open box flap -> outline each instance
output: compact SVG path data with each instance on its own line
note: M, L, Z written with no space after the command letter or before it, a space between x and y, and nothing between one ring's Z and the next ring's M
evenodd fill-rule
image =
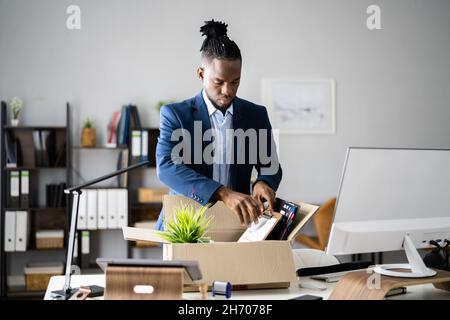
M123 235L125 240L136 241L147 241L161 243L169 243L169 242L160 236L156 230L154 230L146 228L142 228L128 227L124 226L123 228L122 226Z

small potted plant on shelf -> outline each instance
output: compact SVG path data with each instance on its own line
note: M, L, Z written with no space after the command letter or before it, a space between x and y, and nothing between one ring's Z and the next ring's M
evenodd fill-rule
M10 104L12 114L11 125L14 126L18 126L19 122L19 117L23 106L23 102L19 97L15 97L11 99Z
M210 242L210 238L206 237L206 233L212 220L212 216L208 217L205 216L205 211L211 205L207 205L196 210L191 206L183 206L176 208L174 214L171 219L165 226L165 231L159 231L160 236L171 243L203 243Z
M162 107L163 106L167 104L176 102L176 100L170 99L166 100L159 100L155 105L155 109L159 112Z
M95 147L96 145L96 132L94 127L93 129L93 122L88 118L84 121L83 126L81 138L81 146L84 147Z

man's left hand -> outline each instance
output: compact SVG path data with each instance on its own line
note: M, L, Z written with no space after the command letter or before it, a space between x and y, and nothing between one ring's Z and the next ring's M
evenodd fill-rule
M274 212L275 202L275 198L276 194L274 190L266 183L263 181L259 181L254 185L253 190L252 197L257 201L260 206L261 212L265 211L264 210L263 203L265 200L268 201L269 205L269 209Z

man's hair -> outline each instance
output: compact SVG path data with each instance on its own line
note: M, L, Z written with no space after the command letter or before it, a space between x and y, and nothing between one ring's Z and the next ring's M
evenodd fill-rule
M213 58L220 59L232 59L230 60L238 59L242 61L240 50L236 43L230 39L227 35L227 29L228 25L222 22L212 20L210 21L205 21L205 25L203 25L200 29L202 36L206 36L206 39L204 40L200 50L202 53L202 58L206 58L211 61Z

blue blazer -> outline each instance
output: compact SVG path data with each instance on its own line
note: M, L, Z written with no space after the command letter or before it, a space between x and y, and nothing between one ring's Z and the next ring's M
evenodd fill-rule
M169 194L180 194L193 199L203 205L213 201L212 196L221 185L219 182L213 180L213 165L205 163L201 157L201 163L195 163L194 146L194 121L201 121L202 125L201 138L196 137L198 142L203 137L203 133L211 127L207 106L201 92L194 97L178 103L164 105L160 112L160 130L156 150L156 167L158 179L171 189ZM282 176L282 167L278 164L278 169L274 175L264 175L260 173L263 166L258 155L256 164L250 164L247 158L244 164L237 164L237 145L235 137L234 146L235 161L230 166L230 181L232 190L246 194L251 194L251 174L254 166L258 173L256 181L265 181L274 191L278 189ZM268 116L266 108L236 97L233 102L233 129L255 129L258 133L258 129L266 129L270 134L272 128ZM172 131L180 128L186 129L190 134L191 138L183 148L190 148L191 162L186 164L175 164L171 157L172 149L181 141L171 141ZM272 151L270 147L270 135L268 140L268 152L262 155L276 157L276 150ZM161 211L160 216L154 229L163 230L162 222L163 212ZM202 141L202 152L212 141ZM249 147L247 142L244 147L247 155Z

